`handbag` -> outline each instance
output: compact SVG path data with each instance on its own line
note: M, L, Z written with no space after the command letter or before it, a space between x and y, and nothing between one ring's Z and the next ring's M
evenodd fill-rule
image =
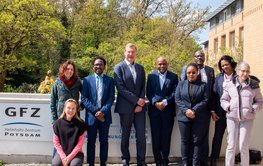
M257 150L249 149L250 164L258 164L260 163L262 159L261 155L261 151ZM235 164L239 164L237 163L241 162L241 157L239 152L235 157Z

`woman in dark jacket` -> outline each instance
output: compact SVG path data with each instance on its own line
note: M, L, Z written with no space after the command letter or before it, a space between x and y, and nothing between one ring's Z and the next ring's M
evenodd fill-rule
M73 61L69 60L68 60L60 66L59 70L58 77L53 85L51 95L50 104L52 119L52 124L60 116L63 110L63 106L65 101L70 98L72 98L78 102L79 100L79 95L81 91L81 87L82 87L81 81L78 77L76 67Z
M179 108L177 116L181 138L181 152L183 165L186 166L190 165L197 166L201 164L199 162L200 158L200 148L206 135L206 130L202 130L206 125L209 120L210 113L207 108L207 104L208 98L206 92L206 83L200 81L202 80L198 76L198 68L196 64L192 63L187 66L186 70L187 80L180 81L177 87L175 95L175 101Z
M223 85L227 84L229 82L236 76L236 72L235 69L237 64L232 57L231 57L227 55L223 55L218 62L218 67L220 71L220 73L216 76L215 81L214 88L213 88L215 96L214 104L212 104L216 107L214 108L214 112L211 113L212 117L212 118L215 122L215 130L212 144L211 161L211 166L216 166L216 161L219 157L222 143L223 136L226 128L226 113L222 108L220 105L220 99L223 93Z

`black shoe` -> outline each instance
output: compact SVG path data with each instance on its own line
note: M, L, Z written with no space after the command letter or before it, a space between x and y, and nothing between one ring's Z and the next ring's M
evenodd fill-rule
M217 159L215 158L211 158L210 166L216 166L217 164Z
M163 161L162 164L162 166L168 166L168 162L167 161Z
M208 165L207 161L201 161L200 164L200 166L208 166Z
M182 163L182 166L190 166L186 163Z
M147 166L147 164L145 163L141 164L137 164L137 166Z
M106 166L106 163L104 162L99 164L101 165L99 166Z

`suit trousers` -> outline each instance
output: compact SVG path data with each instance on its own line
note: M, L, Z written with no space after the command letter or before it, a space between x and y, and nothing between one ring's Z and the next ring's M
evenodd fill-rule
M205 128L206 124L207 123L195 121L186 122L178 121L179 129L181 137L181 150L182 160L183 164L187 164L188 166L191 162L193 166L194 165L198 165L200 164L201 150L203 143L204 140L206 136L206 130L202 130Z
M169 162L168 157L170 152L171 136L173 128L174 122L174 116L164 116L160 114L158 115L160 116L150 116L150 120L152 139L152 145L155 162L157 164L166 163L168 164Z
M212 143L212 147L211 158L218 159L220 154L222 143L223 138L226 127L227 126L226 122L226 118L227 117L223 116L219 118L219 120L215 122L215 128L214 135Z
M97 131L99 135L100 149L100 162L102 163L106 163L108 156L108 137L110 124L109 123L101 122L97 120L96 120L93 125L88 125L87 131L88 135L87 148L87 163L90 163L88 164L93 165L95 161L95 147L97 135Z
M143 164L145 163L146 145L145 127L146 125L145 112L139 112L139 113L119 114L120 116L120 123L122 131L121 138L121 144L122 160L126 162L127 163L129 163L130 160L129 143L130 136L132 124L133 124L136 132L135 135L136 139L137 159L137 164Z
M84 154L81 152L79 152L70 163L69 166L82 166L84 161ZM63 165L62 162L62 161L58 153L56 152L52 160L52 166L59 166Z
M243 166L249 166L249 145L250 137L253 126L253 120L243 121L236 121L229 119L227 119L227 130L228 134L227 141L227 145L225 161L225 165L228 166L234 166L235 160L235 155L237 142L239 142L239 146L241 157L241 161L240 165Z

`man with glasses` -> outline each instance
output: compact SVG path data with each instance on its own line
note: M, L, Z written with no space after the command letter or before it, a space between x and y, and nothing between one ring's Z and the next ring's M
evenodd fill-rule
M214 111L213 104L213 88L215 77L214 73L214 69L204 64L205 60L205 55L203 51L196 51L194 55L194 60L197 65L199 70L198 73L199 79L200 79L207 84L207 88L208 102L207 104L209 112L207 114L207 120L205 125L208 126L204 129L207 129L206 135L204 139L201 152L202 152L201 156L199 157L201 158L200 165L202 166L206 166L209 164L207 163L209 152L209 139L208 141L209 134L210 114L210 113ZM182 70L181 77L180 75L181 80L185 80L186 78L186 66L184 66Z
M108 155L108 137L110 124L112 123L111 108L114 101L114 81L112 77L110 77L103 73L106 65L106 60L102 57L98 56L93 59L92 63L94 72L95 73L84 78L83 83L82 91L81 102L85 107L86 111L86 115L85 120L88 127L87 132L88 136L87 147L87 162L90 166L94 166L95 158L95 146L97 134L97 130L99 132L100 152L100 166L106 166Z

